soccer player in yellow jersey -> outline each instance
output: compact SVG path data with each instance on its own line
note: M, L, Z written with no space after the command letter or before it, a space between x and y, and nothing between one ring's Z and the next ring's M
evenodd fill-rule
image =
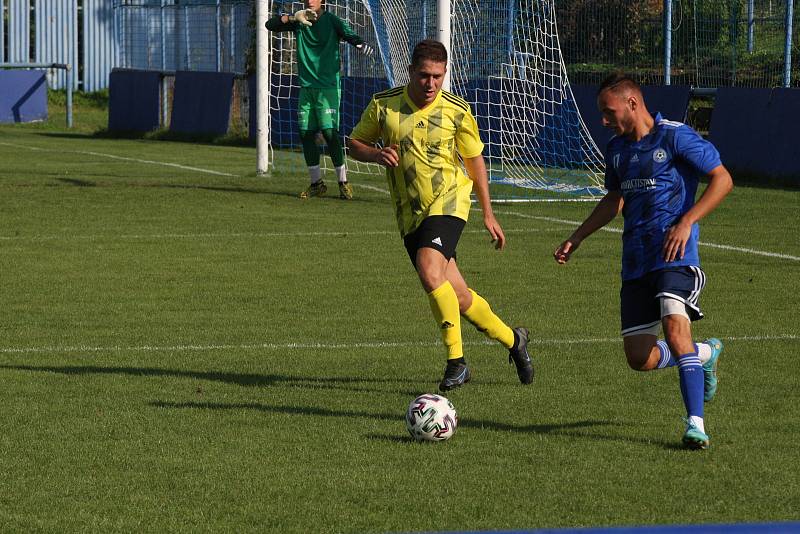
M423 40L415 46L409 68L409 84L375 94L350 136L349 155L360 161L379 163L387 168L387 176L400 232L409 256L428 295L431 308L446 347L448 360L439 389L445 391L461 386L470 380L470 372L463 355L460 321L461 315L491 338L498 341L509 350L509 361L515 364L520 382L530 385L535 371L527 350L528 331L521 327L512 329L494 314L487 302L467 285L456 263L456 247L470 210L470 194L473 189L482 208L484 224L498 250L503 249L506 241L502 228L494 216L489 195L486 169L476 121L467 102L459 97L441 89L446 70L447 52L442 44L433 40ZM459 155L469 175L462 172ZM383 142L381 148L374 146L379 139Z

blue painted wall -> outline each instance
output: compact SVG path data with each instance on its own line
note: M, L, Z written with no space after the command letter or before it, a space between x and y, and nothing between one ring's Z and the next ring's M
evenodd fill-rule
M48 115L47 100L47 86L45 72L40 70L0 70L0 122L7 123L29 122L39 120L46 120Z
M797 156L798 139L797 125L800 121L800 89L790 88L760 89L748 88L719 88L716 95L709 137L720 152L723 164L733 172L740 172L755 175L765 175L788 180L800 186L800 160Z

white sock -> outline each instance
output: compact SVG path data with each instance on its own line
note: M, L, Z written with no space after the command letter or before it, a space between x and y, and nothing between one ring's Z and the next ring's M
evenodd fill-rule
M688 418L689 422L693 424L697 429L704 433L705 433L704 424L704 420L702 417L696 416L691 416Z
M698 356L700 360L701 365L705 364L711 357L712 353L712 349L711 345L704 343L695 343L696 348Z
M660 359L658 363L656 368L659 369L675 366L677 365L677 361L672 357L671 352L667 343L662 340L658 340L657 344L660 354Z
M310 177L311 184L317 183L321 178L321 167L318 165L314 166L309 166L308 169Z
M676 360L672 357L671 352L666 342L662 340L658 340L657 345L660 351L661 358L656 367L660 369L677 365ZM706 343L695 343L695 345L699 360L701 365L705 364L711 358L712 352L712 346Z
M334 168L337 179L339 183L347 182L346 170L346 166L344 164L342 165Z

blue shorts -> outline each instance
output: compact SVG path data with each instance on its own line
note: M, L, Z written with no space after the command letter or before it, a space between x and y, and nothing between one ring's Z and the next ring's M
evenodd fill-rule
M621 327L623 336L635 334L639 331L645 331L659 324L661 320L661 298L670 298L684 303L689 317L692 321L703 319L703 314L699 307L698 300L706 280L705 274L699 266L683 266L652 271L637 279L623 281L620 292L621 310Z

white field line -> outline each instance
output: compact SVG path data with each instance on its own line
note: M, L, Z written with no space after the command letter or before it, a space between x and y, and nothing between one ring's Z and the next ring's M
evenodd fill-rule
M233 177L237 177L238 175L196 167L188 166L172 163L148 160L118 156L110 154L100 153L88 151L75 151L75 153L103 157L125 161L128 161L147 164L166 166L215 175Z
M82 352L86 353L109 352L203 352L229 350L304 350L369 349L416 347L434 347L442 345L440 341L390 342L376 341L372 342L344 343L267 343L200 345L191 344L162 346L156 345L121 346L69 346L11 347L0 348L0 354L59 353L67 353ZM621 343L621 337L606 338L548 339L530 339L530 345L575 345ZM780 334L776 335L761 335L721 337L726 343L731 342L794 341L800 340L800 334ZM495 345L495 341L463 342L468 346Z
M191 233L181 234L177 233L161 234L133 234L111 235L64 235L58 236L54 235L46 236L0 236L0 241L40 241L57 240L61 241L72 240L92 240L115 239L136 240L159 239L197 239L220 238L224 239L241 238L281 238L292 237L296 238L309 237L373 236L378 235L399 236L398 232L394 230L390 231L356 231L342 230L340 231L314 232L276 232L258 233L254 232L244 233ZM509 234L534 233L543 231L536 228L524 228L522 229L512 229L505 232ZM485 234L486 230L480 229L464 230L464 234Z
M350 235L364 236L369 235L396 235L397 231L364 231L352 232L344 230L337 232L277 232L257 233L253 232L241 233L192 233L138 234L106 235L69 235L57 236L53 235L47 236L0 236L0 241L10 241L17 240L34 241L57 240L92 240L115 239L133 240L162 239L196 239L219 238L227 239L236 238L278 238L293 237L297 238L308 237L332 237Z
M238 175L172 163L125 157L89 151L73 151L55 150L16 144L0 142L0 145L37 151L41 151L82 154L147 164L166 166L221 176L237 177ZM705 242L701 241L699 245L749 254L786 259L793 261L800 261L800 257L780 253L764 251L742 247ZM549 217L527 215L516 212L502 212L496 212L500 214L575 226L579 225L581 221L575 221ZM207 237L224 236L212 234L181 235L176 233L150 236L156 238ZM235 234L228 237L240 237L249 235L267 237L271 236L284 237L289 234ZM381 188L364 184L357 184L358 187L388 194L388 190ZM615 233L622 233L621 229L614 227L604 227L600 230ZM309 236L316 235L324 236L329 235L339 235L352 232L340 232L342 233L300 234ZM18 238L0 236L0 240L9 240ZM54 239L56 238L40 237L38 239ZM135 238L126 236L118 236L125 238Z
M370 185L358 183L354 183L350 182L354 187L366 189L382 193L386 195L390 195L390 193L387 189Z
M699 245L725 250L733 251L748 254L789 260L794 261L800 261L800 257L782 253L772 252L715 243L700 241ZM576 227L581 224L581 221L575 221L550 217L538 216L529 215L517 212L512 212L500 211L496 214L520 217L521 218L531 219L570 225ZM602 227L602 231L621 234L623 229L616 227Z
M207 169L177 164L173 163L125 157L110 154L88 151L55 150L23 145L0 142L0 145L16 148L39 151L62 153L67 153L100 157L146 164L164 166L183 169L197 172L215 175L233 177L237 177L238 175Z

